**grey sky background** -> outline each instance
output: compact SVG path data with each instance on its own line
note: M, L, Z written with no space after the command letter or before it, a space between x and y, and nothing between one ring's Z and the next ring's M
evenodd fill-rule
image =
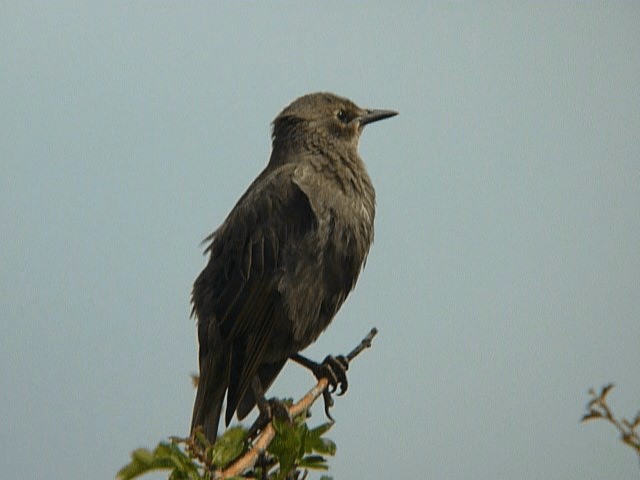
M606 423L580 425L589 387L617 382L609 400L617 413L631 418L640 407L640 3L479 2L457 3L198 3L136 2L83 3L2 1L0 20L0 310L0 468L5 478L112 478L133 449L188 430L194 393L188 375L196 371L197 347L189 300L191 284L206 262L198 242L216 228L269 158L271 119L296 96L323 89L347 96L363 106L397 109L401 116L367 127L359 146L378 191L377 238L358 286L327 332L306 353L318 359L350 350L374 324L381 331L373 347L351 365L349 393L335 402L336 424L329 436L339 444L331 473L337 478L530 479L640 479L639 461ZM275 395L299 397L315 382L307 372L291 364L271 391ZM316 423L323 420L320 404L313 411Z

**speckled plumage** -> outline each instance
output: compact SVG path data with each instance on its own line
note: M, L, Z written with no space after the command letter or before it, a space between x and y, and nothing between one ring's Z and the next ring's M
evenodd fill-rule
M391 116L396 112L361 109L349 100L325 92L302 96L284 109L273 122L272 151L269 163L236 204L225 221L208 239L209 262L195 281L192 295L193 311L198 321L200 377L191 428L201 425L210 441L215 441L223 400L227 393L226 424L237 411L239 419L245 417L257 402L250 383L256 374L266 392L288 358L310 345L328 325L354 286L367 256L374 236L375 192L363 162L356 151L364 124Z

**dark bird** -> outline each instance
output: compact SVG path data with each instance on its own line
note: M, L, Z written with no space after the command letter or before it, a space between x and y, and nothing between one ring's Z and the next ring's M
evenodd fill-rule
M193 314L197 317L198 327L200 376L191 425L192 431L200 425L210 442L215 441L224 398L227 394L225 420L227 426L235 412L242 420L257 403L262 417L272 415L264 394L289 358L310 368L318 376L325 371L347 369L344 360L327 359L328 365L315 363L297 354L317 339L331 321L353 287L364 264L374 237L375 191L364 164L357 151L358 141L365 125L396 115L395 111L363 109L347 99L328 93L314 93L298 98L281 112L273 122L271 156L268 164L238 201L222 225L207 238L209 261L195 281L192 294ZM337 372L331 381L334 391L339 381L343 390L347 387L344 373Z

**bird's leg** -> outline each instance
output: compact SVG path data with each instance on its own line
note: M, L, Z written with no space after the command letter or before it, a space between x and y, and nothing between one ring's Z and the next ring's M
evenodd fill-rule
M258 431L263 429L274 417L287 420L290 424L292 420L286 404L276 398L266 399L264 389L263 389L258 375L254 375L251 386L259 412L259 416L252 425L249 430L249 437L253 437Z
M340 387L339 396L344 394L348 388L348 383L346 375L349 365L349 359L343 355L335 356L330 355L326 357L322 363L318 363L299 354L295 354L289 358L311 371L317 379L326 378L329 383L329 387L323 391L323 398L325 406L325 415L332 421L334 421L328 410L335 404L330 394L335 392L338 386Z

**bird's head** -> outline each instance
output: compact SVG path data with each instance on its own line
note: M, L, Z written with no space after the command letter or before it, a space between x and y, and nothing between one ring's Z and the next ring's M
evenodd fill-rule
M311 93L296 99L277 116L273 123L272 141L274 150L279 149L292 150L311 147L322 148L335 148L345 150L357 148L359 138L364 126L370 123L397 115L396 111L361 108L348 99L329 93Z

